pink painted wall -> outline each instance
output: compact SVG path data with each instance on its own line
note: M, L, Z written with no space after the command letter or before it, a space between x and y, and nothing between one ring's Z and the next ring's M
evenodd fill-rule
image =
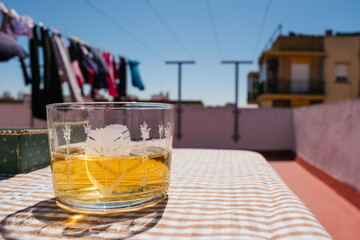
M360 104L360 100L348 100L339 102L312 106L294 109L294 122L296 153L302 157L307 161L323 170L340 181L353 187L360 192Z
M292 121L292 109L241 109L239 116L239 131L240 139L236 144L232 138L233 134L234 122L233 108L220 107L216 108L206 107L197 107L183 106L182 123L182 128L183 138L178 141L174 135L174 147L185 148L205 148L228 149L274 150L287 150L294 149ZM21 104L0 104L0 128L25 127L29 127L31 112L29 105ZM46 121L35 120L35 127L46 127ZM175 135L177 129L175 125Z
M292 109L240 109L239 119L238 122L240 139L235 143L232 137L234 133L234 119L233 108L221 107L216 108L206 107L197 107L183 106L182 131L183 137L178 141L176 137L177 129L175 124L174 146L182 148L204 148L227 149L240 149L263 150L285 150L294 149L293 132Z
M31 112L30 105L26 104L10 103L2 103L4 104L0 104L0 128L27 128L31 126ZM32 126L39 128L47 127L47 125L46 121L35 119L34 120L34 125Z

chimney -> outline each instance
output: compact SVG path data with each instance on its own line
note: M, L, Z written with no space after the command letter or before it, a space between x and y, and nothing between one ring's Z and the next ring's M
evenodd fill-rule
M331 29L327 29L325 32L325 36L332 36L333 34L333 33Z

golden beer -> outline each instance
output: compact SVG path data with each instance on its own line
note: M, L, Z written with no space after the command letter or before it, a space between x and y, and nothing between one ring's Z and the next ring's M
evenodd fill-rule
M67 210L85 213L107 213L129 211L152 206L158 203L167 196L167 192L169 187L174 125L174 106L167 104L127 102L95 102L93 103L61 103L47 105L47 116L49 139L49 145L51 156L52 177L56 202L59 206Z
M83 149L77 148L71 148L69 153L63 152L52 153L52 168L54 188L58 202L64 204L71 209L72 203L77 203L74 205L84 204L89 212L88 208L92 204L96 204L98 208L103 203L107 206L114 204L118 206L122 203L126 204L133 202L140 206L148 201L159 198L159 200L165 196L169 185L171 157L171 152L166 152L160 148L151 147L143 151L135 151L127 156L116 156L114 157L85 155ZM77 207L77 211L82 210ZM112 211L109 208L107 212Z

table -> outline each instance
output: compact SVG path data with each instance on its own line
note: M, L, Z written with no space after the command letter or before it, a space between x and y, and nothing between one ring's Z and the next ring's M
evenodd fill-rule
M50 166L30 173L12 176L0 174L0 239L90 239L213 239L331 239L330 236L305 206L284 183L277 174L260 154L250 151L230 150L174 149L173 153L171 181L168 197L157 205L152 207L132 212L102 215L73 213L63 210L56 206L52 188Z

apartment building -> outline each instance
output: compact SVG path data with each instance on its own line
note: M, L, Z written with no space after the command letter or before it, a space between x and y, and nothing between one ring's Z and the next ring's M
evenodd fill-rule
M305 106L318 103L331 102L359 97L360 79L360 33L338 33L334 34L328 30L324 36L313 36L290 34L287 36L279 36L268 50L262 52L258 61L259 65L259 69L258 73L252 72L248 74L248 104L257 104L261 107L290 107Z

